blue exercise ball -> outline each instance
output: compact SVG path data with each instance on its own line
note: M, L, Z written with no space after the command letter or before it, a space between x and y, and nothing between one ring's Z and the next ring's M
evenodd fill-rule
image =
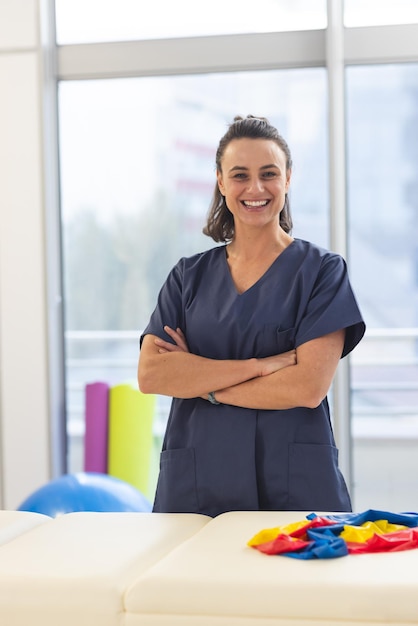
M106 474L90 472L81 472L79 473L67 474L49 482L34 492L19 506L18 510L40 513L53 517L66 513L83 511L102 512L150 512L152 508L147 498L137 489L131 485L119 479Z

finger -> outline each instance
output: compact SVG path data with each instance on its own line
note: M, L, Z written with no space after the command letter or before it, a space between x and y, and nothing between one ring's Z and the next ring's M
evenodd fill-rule
M163 351L164 353L175 352L183 352L184 350L180 347L179 346L167 343L165 347L159 347L159 351Z
M171 327L165 325L164 330L174 341L178 342L179 338L181 339L181 337L178 332L178 331L173 330Z
M160 348L165 349L165 351L172 351L178 347L174 345L159 338L158 338L156 339L155 340L155 344Z
M182 331L179 327L175 330L168 326L164 326L164 330L169 336L173 338L178 337L185 339L184 333Z
M188 352L188 347L183 332L178 327L176 331L169 327L170 326L165 326L164 329L167 334L175 341L175 343L185 351Z

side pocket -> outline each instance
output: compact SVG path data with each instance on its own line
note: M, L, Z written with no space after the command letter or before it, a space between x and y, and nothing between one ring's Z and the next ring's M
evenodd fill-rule
M289 510L302 510L330 512L337 511L351 511L351 502L344 479L338 468L338 451L336 447L328 444L315 444L293 443L289 445Z
M187 512L198 513L198 504L196 484L195 457L195 453L193 448L185 448L183 449L166 450L161 453L160 462L160 471L157 486L155 501L153 510L156 512L169 512L178 513Z

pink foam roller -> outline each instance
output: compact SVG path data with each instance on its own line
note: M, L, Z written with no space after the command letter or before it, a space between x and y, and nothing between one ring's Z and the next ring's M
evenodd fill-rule
M109 384L102 382L94 382L86 385L85 392L85 424L84 471L89 472L107 473L108 425L109 389Z

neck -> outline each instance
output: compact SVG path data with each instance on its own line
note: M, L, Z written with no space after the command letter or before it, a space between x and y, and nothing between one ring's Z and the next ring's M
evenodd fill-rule
M250 233L236 233L232 241L227 247L227 253L229 258L245 261L250 261L253 259L260 259L279 255L294 239L279 227L273 235L271 232L266 233L262 231L254 233L254 230Z

